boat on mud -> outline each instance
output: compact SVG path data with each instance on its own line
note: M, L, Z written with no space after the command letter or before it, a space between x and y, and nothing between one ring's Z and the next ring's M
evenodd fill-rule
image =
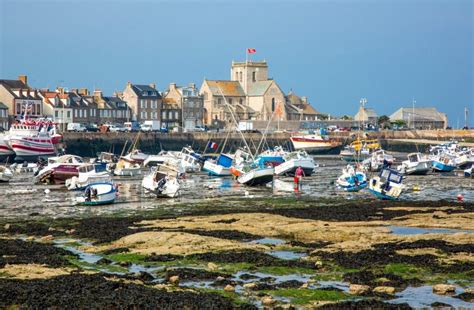
M185 172L191 173L194 172L199 172L201 169L201 165L203 161L202 157L198 154L190 147L185 147L176 155L180 162L181 166L184 168Z
M300 167L303 169L305 176L311 176L314 172L317 166L313 158L303 151L296 151L288 153L283 156L284 162L279 165L275 167L275 174L277 175L294 176L297 168Z
M371 178L369 182L369 191L377 197L384 200L398 200L405 186L402 183L403 179L403 175L392 169L386 168L381 171L379 175Z
M109 173L106 169L106 163L100 163L98 164L86 164L77 168L78 170L78 175L66 180L65 184L68 190L84 190L88 186L92 184L97 183L112 182L111 177Z
M202 170L207 172L210 176L227 176L231 175L230 169L233 163L233 158L232 156L227 154L222 153L216 158L218 159L214 161L210 159L206 160L203 165Z
M418 152L416 153L411 153L407 155L407 160L403 161L402 164L397 167L397 170L401 173L407 175L426 175L432 168L432 160L422 155L422 154Z
M450 172L457 168L453 157L446 154L443 154L433 159L433 171L440 172Z
M10 181L13 177L13 173L11 169L5 166L0 166L0 182L5 183Z
M393 164L395 159L392 155L388 154L382 149L378 149L373 152L370 157L364 160L363 164L369 171L376 172L380 171L382 168L389 167Z
M78 156L72 155L63 155L58 157L51 157L47 159L47 165L42 167L37 168L39 169L35 177L35 181L38 183L57 184L64 184L66 180L79 175L78 168L85 164L82 158Z
M260 167L256 166L256 167L245 169L236 180L240 183L249 186L255 186L264 185L268 183L273 181L274 175L274 167Z
M113 169L113 174L117 176L128 176L132 177L134 176L141 175L141 166L140 164L130 160L123 157L119 159L119 160L116 164L114 170Z
M366 174L360 166L348 165L342 169L342 173L335 182L337 186L345 191L352 192L357 192L366 187L367 185L367 178Z
M474 164L472 164L471 167L464 170L464 176L467 177L474 177Z
M162 163L164 164L159 164L152 169L151 173L145 176L142 181L142 186L146 191L154 194L158 197L166 197L173 198L177 196L179 192L180 187L179 176L180 172L178 168L173 163L169 162Z
M91 184L85 188L82 196L76 198L77 203L83 205L99 205L112 204L115 200L118 192L115 185L110 182L105 182L101 183L97 183Z
M377 140L371 140L359 139L354 141L349 145L345 146L343 150L341 150L340 155L342 159L349 162L358 161L362 161L370 157L372 153L376 150L380 148L380 145Z

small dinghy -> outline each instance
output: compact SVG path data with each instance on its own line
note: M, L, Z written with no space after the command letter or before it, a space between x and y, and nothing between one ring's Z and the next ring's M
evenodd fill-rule
M366 187L367 185L367 177L365 173L361 170L351 165L347 165L342 171L342 175L337 179L336 183L338 187L346 191L351 192L357 192Z
M12 179L13 175L13 172L9 168L4 166L0 166L0 182L8 182Z
M107 182L102 183L98 183L90 184L84 191L84 195L80 197L77 197L77 202L82 205L98 205L111 204L115 201L117 194L117 190L114 184Z
M142 187L147 191L153 193L159 197L166 197L173 198L177 196L179 192L180 187L180 183L178 179L180 172L176 166L169 162L162 163L164 164L159 164L153 169L151 173L145 176L142 181Z
M384 200L398 200L404 188L402 182L404 177L396 171L391 169L383 169L378 176L371 178L369 182L369 191L377 197Z
M86 164L83 166L78 168L79 175L66 180L65 184L68 190L83 190L91 184L98 183L111 182L111 177L109 173L106 169L106 163L101 163L97 164Z
M274 168L270 167L260 168L262 167L257 167L246 171L244 170L242 174L236 180L241 184L249 186L253 186L264 185L268 183L273 181L274 173Z

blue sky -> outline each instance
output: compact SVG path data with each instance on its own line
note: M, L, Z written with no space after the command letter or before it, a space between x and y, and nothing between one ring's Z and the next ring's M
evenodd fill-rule
M159 90L165 90L169 83L187 84L191 82L201 85L203 79L229 79L231 60L245 60L245 48L250 47L256 48L255 60L268 60L271 75L286 93L291 89L297 94L307 96L314 107L323 112L338 115L356 113L361 96L368 99L368 106L374 107L379 114L390 114L401 106L411 106L412 98L416 99L416 106L434 106L447 113L452 125L462 124L464 106L471 109L470 125L474 126L474 44L473 33L474 25L473 0L347 0L305 1L301 0L273 1L227 1L223 0L185 1L128 1L110 0L104 1L54 0L0 0L0 78L14 78L19 74L27 74L32 87L53 87L57 86L99 88L108 94L124 88L127 81L138 83L157 83Z

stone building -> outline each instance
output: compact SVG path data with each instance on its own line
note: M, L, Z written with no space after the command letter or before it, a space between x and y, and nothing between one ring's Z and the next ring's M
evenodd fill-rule
M354 119L356 121L369 123L373 124L377 124L378 116L374 109L370 108L366 108L363 104L359 108L358 112L355 114Z
M39 95L37 90L28 86L27 80L27 76L23 75L19 75L18 80L0 80L0 101L8 108L9 114L9 122L20 119L26 111L29 118L39 118L43 116L42 99Z
M287 97L276 82L272 79L268 77L268 65L266 61L248 61L244 62L232 62L231 69L231 80L209 80L205 79L200 89L200 93L204 98L205 115L204 120L205 124L210 124L215 121L221 121L230 122L231 112L236 116L237 121L244 120L254 120L258 121L279 120L283 121L290 120L316 119L318 114L322 115L314 110L308 102L293 94L291 94Z
M168 90L163 94L162 121L168 128L173 120L168 120L169 113L175 113L174 109L179 109L179 126L185 131L193 130L197 126L203 126L204 110L204 105L203 98L199 93L194 83L191 83L187 86L178 87L175 83L170 83Z
M433 107L421 107L417 108L407 107L403 107L394 112L390 117L390 121L396 121L401 120L405 122L410 128L423 129L445 129L448 125L448 119L446 114L438 111Z
M60 93L57 91L51 91L48 89L44 89L39 92L43 102L43 106L44 116L51 118L54 122L58 124L58 129L65 131L67 128L67 124L73 122L73 115L71 106L69 105L68 96Z
M118 95L108 97L103 95L101 90L95 90L93 95L93 99L97 107L98 114L97 123L104 124L104 123L117 124L122 124L130 120L132 116L131 110L127 104L127 102L117 96Z
M162 98L159 92L158 92L154 83L147 85L132 84L131 82L128 82L122 94L121 99L125 101L132 111L131 120L142 122L149 120L160 120L162 102Z

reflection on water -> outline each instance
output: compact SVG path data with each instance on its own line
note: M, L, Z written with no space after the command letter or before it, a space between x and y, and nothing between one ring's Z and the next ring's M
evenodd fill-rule
M425 308L429 308L431 304L436 302L448 304L452 306L457 309L463 308L466 309L472 309L474 306L472 303L466 302L458 298L456 298L446 295L438 295L433 293L431 286L423 286L419 287L409 287L403 291L396 294L397 298L387 302L396 303L408 303L412 307L418 309ZM456 289L456 294L459 294L465 291L461 287L457 286Z
M180 198L171 199L158 199L152 195L142 193L141 186L141 177L130 178L124 177L115 177L114 181L119 184L119 196L115 204L111 205L90 207L76 205L75 197L81 193L68 191L63 187L58 185L50 186L33 184L32 174L15 175L14 179L8 184L0 184L0 215L4 217L14 217L32 215L40 215L53 217L76 216L96 216L102 214L169 207L178 203L199 202L215 199L266 197L310 197L314 198L339 196L347 199L362 198L374 198L366 191L355 193L348 193L338 190L334 183L346 163L338 159L317 157L316 160L320 165L313 176L304 178L301 190L295 190L292 177L278 177L274 184L266 187L246 187L235 182L232 177L211 177L204 173L189 174L183 182ZM465 201L474 201L474 180L451 173L452 174L430 174L426 176L407 176L404 183L407 189L401 198L407 200L438 200L442 199L455 200L458 194L462 194ZM421 190L412 190L417 187Z
M397 226L387 226L387 227L393 234L400 235L406 235L429 234L440 233L444 234L467 233L474 233L474 230L449 229L443 228L421 228L417 227Z

